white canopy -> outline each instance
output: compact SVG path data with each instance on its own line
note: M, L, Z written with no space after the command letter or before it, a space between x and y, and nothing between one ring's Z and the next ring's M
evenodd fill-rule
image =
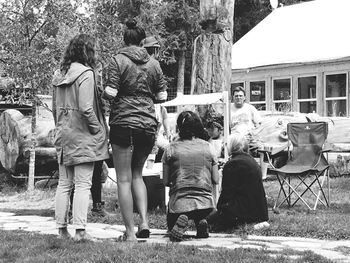
M350 58L350 38L348 34L350 23L350 0L317 0L313 1L282 7L276 9L243 37L232 46L232 69L247 69L255 67L293 63L304 63Z
M164 106L170 106L191 105L207 105L211 104L224 103L224 93L210 93L206 94L186 95L178 94L178 95L175 99L168 101L162 104Z

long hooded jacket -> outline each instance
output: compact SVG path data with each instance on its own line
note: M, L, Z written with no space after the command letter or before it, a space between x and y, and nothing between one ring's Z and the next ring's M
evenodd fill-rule
M59 71L56 71L53 80L53 113L56 126L54 140L54 144L58 154L58 162L68 166L82 163L108 159L109 158L108 149L108 131L106 122L104 118L98 96L98 91L94 75L94 71L90 68L76 62L71 64L70 68L65 75L61 75Z
M155 134L157 127L157 123L154 105L155 97L156 93L166 90L166 82L164 81L163 74L158 61L149 55L145 48L134 46L128 46L120 50L112 59L106 71L106 86L117 90L118 94L111 102L111 110L109 120L110 126L116 126L135 129Z

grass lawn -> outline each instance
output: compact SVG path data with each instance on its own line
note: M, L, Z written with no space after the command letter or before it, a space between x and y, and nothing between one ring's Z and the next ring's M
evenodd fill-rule
M272 236L294 236L336 240L339 239L350 239L350 203L349 199L350 187L350 177L343 177L339 178L331 178L331 205L329 208L319 205L316 211L310 211L299 201L294 208L289 208L283 205L279 210L279 214L272 212L273 203L278 191L277 181L264 181L265 190L268 197L269 215L270 229L258 230L253 229L253 225L246 225L234 230L236 234L243 236L248 234ZM54 215L53 205L55 190L36 191L35 193L29 194L20 190L14 193L7 189L3 189L2 194L0 194L0 211L12 211L18 214L50 216ZM112 224L123 224L120 210L115 208L117 200L117 195L116 190L104 189L103 197L106 202L105 208L111 214L104 218L89 216L89 222L96 222ZM149 211L149 222L151 228L155 228L166 229L166 215L164 211ZM20 204L11 205L11 202L16 202L23 200L28 202L24 206ZM51 201L51 208L41 208L42 204L46 204ZM12 195L14 197L8 200L8 206L5 206L7 197ZM33 208L28 204L38 204L38 206ZM135 214L136 225L138 219L137 214Z
M298 252L286 250L282 251L280 255L270 256L268 251L252 249L236 249L232 250L224 249L207 249L171 243L165 245L140 243L132 244L108 241L97 243L88 242L80 243L75 243L71 240L64 240L52 235L39 235L39 234L17 231L0 231L0 262L74 262L135 262L139 263L154 262L189 262L193 263L200 262L231 262L250 263L269 262L273 263L296 262L312 262L325 263L330 261L309 251L305 252Z
M108 241L97 243L86 242L77 244L70 240L62 240L52 235L46 235L17 231L0 231L0 262L134 262L322 262L332 262L309 251L305 252L300 252L285 250L278 255L271 255L268 251L252 249L237 249L231 250L194 247L171 243L166 245L141 243L130 244ZM348 194L350 190L349 178L331 178L331 208L320 207L316 212L310 212L299 203L293 208L282 207L279 214L275 214L272 210L273 202L277 192L277 181L265 181L264 184L269 203L270 228L265 230L254 230L252 225L243 226L233 232L243 237L248 234L275 236L289 236L312 237L324 239L350 239L350 205L348 199ZM54 216L54 201L55 189L49 190L36 190L32 193L26 192L23 188L4 184L0 177L0 211L12 211L19 215L31 215ZM89 221L113 224L123 224L120 212L115 206L117 199L116 190L104 189L103 195L106 202L106 210L111 214L104 218L89 216ZM164 211L158 210L149 212L150 227L166 229L166 216ZM135 217L137 224L137 213Z

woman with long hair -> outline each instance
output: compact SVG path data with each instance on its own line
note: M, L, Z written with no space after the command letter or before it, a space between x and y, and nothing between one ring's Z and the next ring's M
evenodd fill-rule
M154 102L158 100L165 100L167 95L165 81L158 61L149 55L146 50L140 46L141 41L145 38L145 31L136 25L136 21L132 20L127 22L124 34L124 40L126 47L120 49L118 53L111 58L111 61L106 71L106 85L104 93L104 97L110 99L111 103L111 109L109 121L110 129L110 142L112 146L114 166L116 170L118 186L118 198L126 230L122 240L127 241L136 241L136 237L143 238L149 238L150 232L147 217L147 191L142 176L142 171L147 157L151 151L155 141L155 135L157 128L157 122L155 112ZM139 229L135 236L134 230L133 209L133 200L135 200L136 206L140 215Z
M85 231L89 201L89 197L94 167L94 162L109 159L108 150L107 126L102 113L101 104L98 99L98 93L93 70L96 64L95 39L87 34L79 34L70 41L64 53L62 62L59 70L55 72L53 80L53 113L56 126L54 140L54 144L57 150L59 167L59 181L56 194L55 217L60 236L65 237L70 237L67 230L70 193L74 187L75 194L73 200L73 223L76 229L74 240L78 241L91 238Z

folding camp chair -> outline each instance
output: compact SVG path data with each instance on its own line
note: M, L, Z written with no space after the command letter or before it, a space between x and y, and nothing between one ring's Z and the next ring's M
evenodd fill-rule
M289 123L287 126L287 132L290 145L288 152L288 159L286 164L280 168L275 168L272 163L270 157L268 160L272 168L271 170L276 173L279 184L279 192L273 208L279 208L283 203L287 203L289 207L293 207L300 199L310 210L316 210L318 202L328 207L329 205L329 165L324 155L323 147L328 133L328 124L325 122L309 122L307 123ZM309 193L315 202L312 209L310 198L306 198L305 193ZM323 187L325 180L327 180L328 192L327 197ZM293 201L292 197L297 197Z

